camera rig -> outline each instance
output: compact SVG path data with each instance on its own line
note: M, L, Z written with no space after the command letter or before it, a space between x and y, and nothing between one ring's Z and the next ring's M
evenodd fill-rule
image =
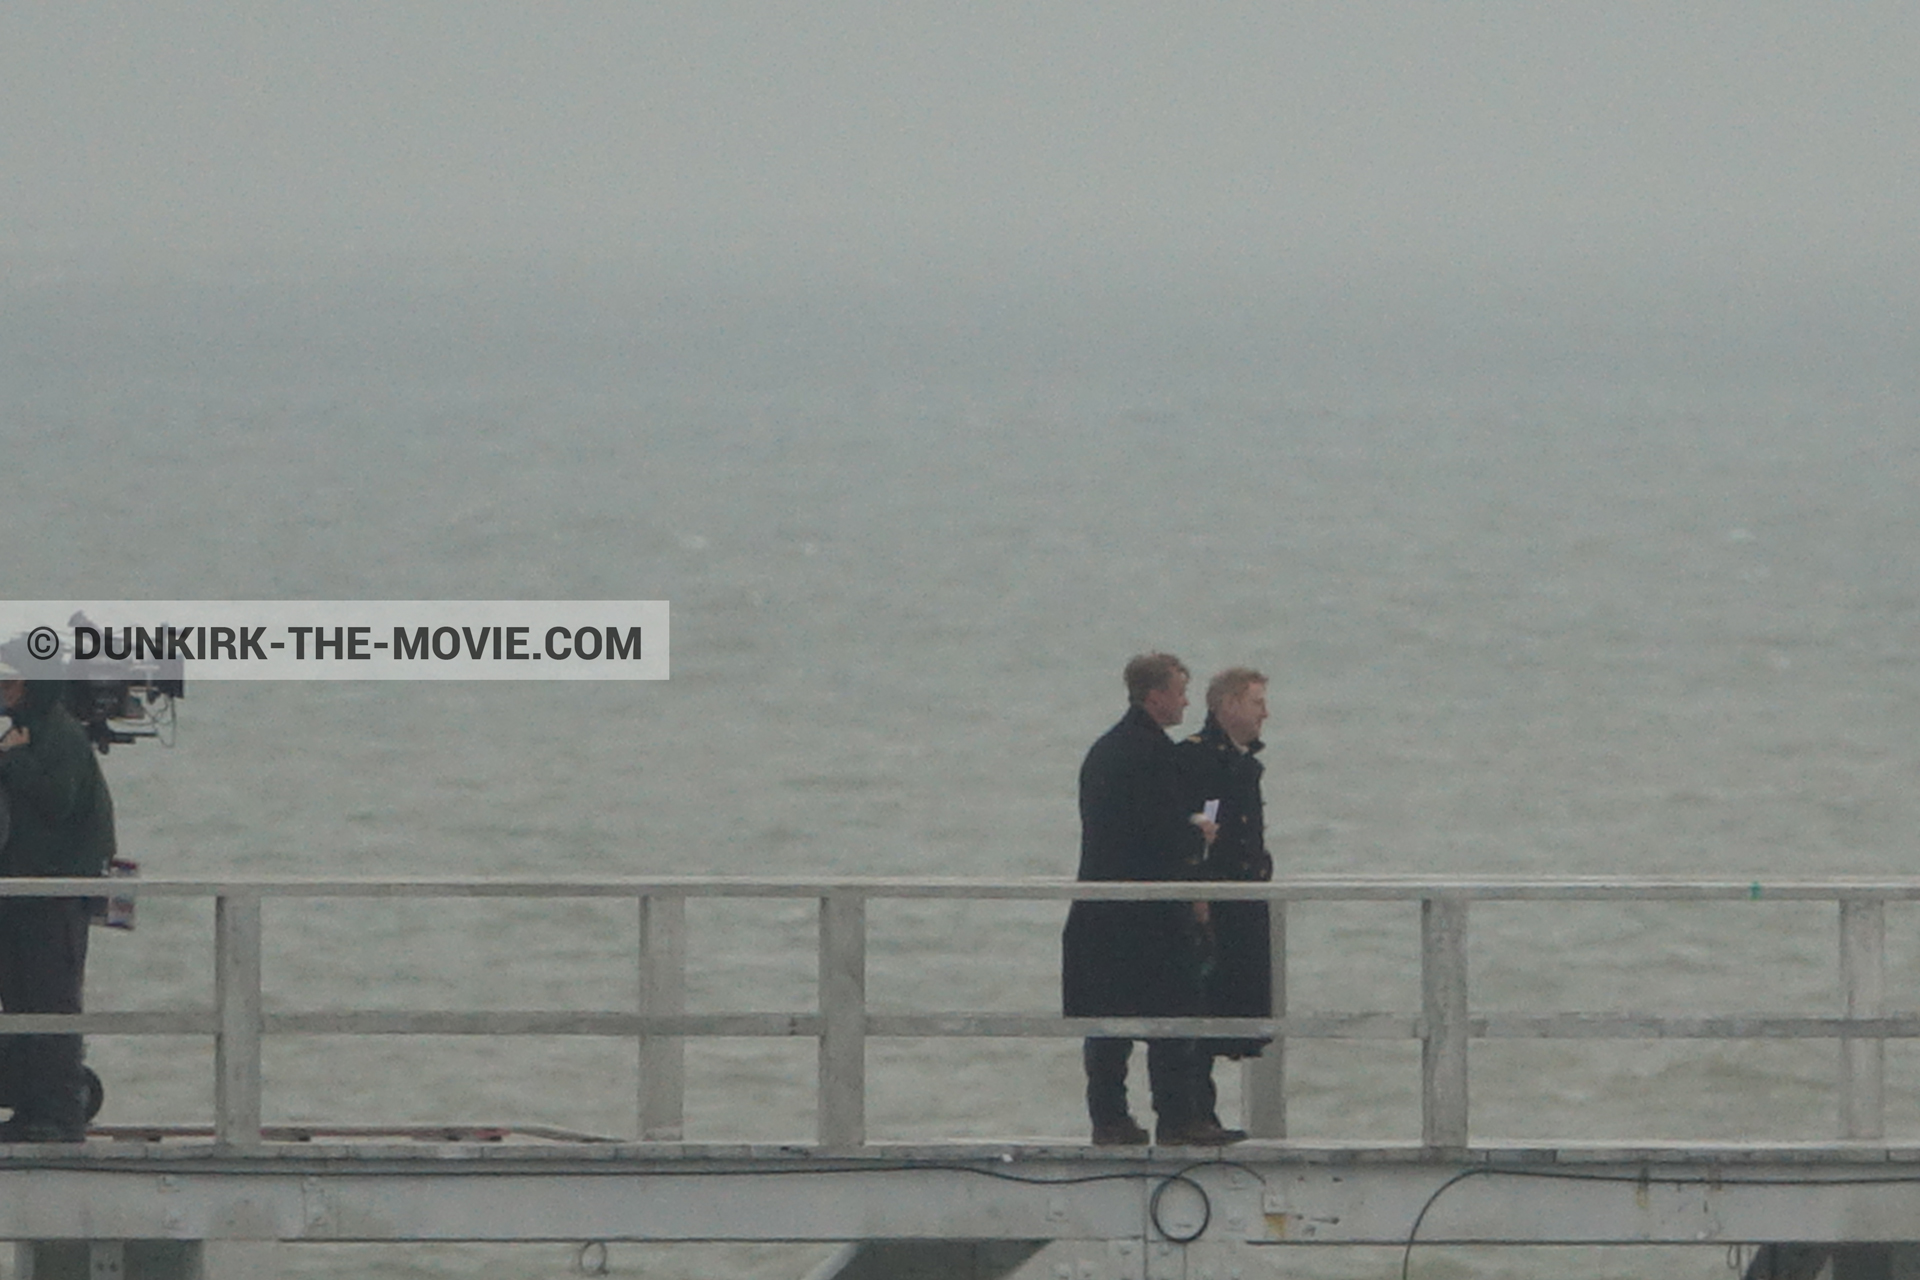
M0 660L20 670L33 670L32 679L49 679L61 684L64 703L100 754L107 754L113 745L129 745L148 738L171 747L175 724L174 701L185 695L184 662L180 660L93 658L69 658L64 652L49 659L34 657L31 668L23 659L29 656L26 636L16 636L0 644ZM83 614L76 614L69 625L92 626Z
M172 746L175 722L174 701L184 695L184 678L178 674L170 676L126 662L119 663L91 661L70 663L65 699L70 712L76 717L99 752L106 755L112 745L129 745L146 738Z

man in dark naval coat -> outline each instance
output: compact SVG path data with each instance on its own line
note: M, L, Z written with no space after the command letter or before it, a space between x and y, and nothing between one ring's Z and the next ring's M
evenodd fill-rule
M1078 878L1084 881L1158 881L1188 879L1197 875L1209 827L1199 823L1182 779L1176 748L1164 731L1184 717L1188 671L1172 654L1154 653L1133 658L1124 669L1130 709L1088 752L1078 778L1082 839ZM1199 1012L1199 925L1191 902L1074 902L1064 932L1063 1001L1066 1016L1190 1016ZM1226 1139L1197 1125L1193 1041L1188 1039L1149 1039L1146 1064L1162 1144L1215 1143ZM1148 1135L1127 1112L1126 1080L1132 1040L1094 1037L1083 1042L1088 1107L1096 1145L1145 1144Z
M1203 729L1176 747L1188 780L1204 811L1212 803L1216 830L1197 878L1211 880L1266 881L1272 878L1273 863L1264 842L1260 729L1267 717L1267 677L1249 667L1231 667L1210 680L1206 695L1208 713ZM1267 1017L1271 1015L1269 908L1264 901L1225 901L1206 904L1211 947L1203 983L1204 1013L1220 1017ZM1201 1115L1218 1126L1211 1066L1217 1057L1241 1058L1260 1054L1266 1039L1208 1039L1197 1042L1195 1071Z
M0 791L4 791L11 822L0 852L0 875L15 877L90 877L103 875L115 851L112 801L85 730L64 706L62 682L20 679L10 666L0 673L0 697L12 724L0 741ZM0 1006L10 1013L81 1013L91 902L85 897L12 897L0 900ZM86 1095L82 1037L74 1034L23 1035L11 1052L17 1074L14 1113L0 1128L0 1142L75 1142L86 1136Z

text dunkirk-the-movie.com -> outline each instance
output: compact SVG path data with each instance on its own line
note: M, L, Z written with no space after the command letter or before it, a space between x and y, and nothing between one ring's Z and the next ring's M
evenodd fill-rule
M667 680L669 608L667 601L471 601L94 601L0 601L0 664L27 679L79 678L113 667L150 670L165 677L219 680Z

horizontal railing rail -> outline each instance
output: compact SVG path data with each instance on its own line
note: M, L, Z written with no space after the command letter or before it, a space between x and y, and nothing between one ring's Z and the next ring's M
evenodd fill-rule
M209 1009L0 1015L0 1034L210 1035L215 1043L215 1132L221 1144L242 1149L261 1143L262 1040L275 1035L595 1036L633 1039L639 1054L638 1132L644 1140L674 1141L683 1137L685 1040L708 1036L812 1038L818 1042L818 1142L842 1150L865 1142L865 1047L869 1037L1272 1037L1273 1045L1250 1065L1247 1102L1255 1136L1285 1137L1285 1043L1293 1039L1416 1040L1422 1047L1422 1140L1437 1151L1464 1148L1468 1141L1468 1044L1475 1039L1838 1040L1838 1099L1843 1138L1884 1137L1884 1042L1920 1038L1920 1013L1888 1013L1885 1000L1885 905L1920 900L1920 877L1833 879L1525 878L1326 876L1269 882L1078 882L1064 879L600 877L298 877L140 880L0 879L0 897L195 898L214 901L214 1006ZM1266 1018L1067 1018L1042 1013L874 1012L866 1002L867 903L892 899L1005 900L1258 900L1270 903L1273 1016ZM341 1010L284 1012L265 1009L261 980L265 900L314 898L625 899L639 911L638 1002L629 1010ZM1842 1009L1832 1017L1740 1012L1699 1015L1470 1012L1467 961L1469 907L1476 902L1756 902L1832 902L1838 909ZM817 1007L804 1011L692 1013L686 1011L687 901L731 898L812 900L818 903ZM1418 903L1421 910L1420 1010L1298 1013L1288 1010L1286 929L1289 903Z
M705 898L812 898L840 892L878 899L1173 900L1372 901L1416 902L1436 898L1470 901L1920 901L1920 877L1724 878L1588 876L1546 877L1444 877L1393 875L1296 876L1270 881L1079 881L1068 878L672 876L623 877L533 876L269 876L230 878L141 877L136 879L0 878L0 897L122 896L207 898L251 894L270 897L623 898L665 893Z

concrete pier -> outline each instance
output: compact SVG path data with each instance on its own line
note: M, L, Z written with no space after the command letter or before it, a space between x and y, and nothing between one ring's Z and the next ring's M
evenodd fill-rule
M363 1242L867 1242L888 1248L846 1253L846 1275L860 1276L882 1256L952 1276L1020 1266L1043 1245L1074 1260L1074 1278L1185 1274L1189 1256L1349 1245L1751 1245L1792 1242L1781 1262L1852 1249L1850 1266L1907 1259L1920 1217L1920 1146L1478 1147L1441 1159L1424 1146L1349 1148L1251 1140L1226 1152L994 1143L866 1146L858 1155L830 1155L813 1148L503 1141L499 1143L266 1143L244 1154L203 1143L88 1143L81 1149L12 1147L0 1161L0 1237L36 1242L43 1277L104 1244L124 1250L124 1270L77 1272L170 1280L203 1274L201 1246Z
M1920 1016L1886 1009L1884 903L1920 900L1920 880L1779 883L1658 880L1428 881L1356 878L1194 885L928 880L275 880L141 883L139 893L213 898L214 1009L0 1017L0 1034L68 1030L97 1035L206 1035L215 1043L214 1114L197 1126L119 1125L77 1145L0 1147L0 1238L20 1241L20 1275L223 1280L234 1257L306 1242L794 1242L842 1244L817 1278L1059 1276L1077 1280L1221 1277L1277 1252L1357 1245L1661 1245L1751 1248L1750 1280L1830 1272L1838 1280L1920 1276L1920 1144L1887 1140L1884 1117L1884 1042L1920 1036ZM874 1012L866 1003L866 905L875 898L928 897L1065 900L1091 896L1133 898L1262 897L1274 906L1274 991L1286 992L1286 906L1299 901L1401 901L1420 905L1419 1011L1301 1011L1281 1001L1270 1019L1070 1019L1034 1013ZM625 897L640 921L634 1007L594 1011L269 1011L261 995L262 901L280 897ZM1272 1035L1276 1051L1248 1072L1245 1098L1257 1136L1227 1150L1095 1148L1055 1138L897 1145L872 1141L866 1131L867 1043L876 1037L1077 1037L1087 1036ZM1684 1015L1573 1011L1514 1013L1475 1009L1466 958L1475 901L1714 901L1763 899L1835 910L1843 1006L1826 1015L1710 1010ZM1821 1143L1504 1143L1475 1131L1471 1100L1471 1046L1495 1039L1830 1040L1837 1137ZM642 1068L630 1139L492 1123L412 1131L263 1125L262 1044L272 1037L310 1035L624 1036ZM686 902L699 895L813 899L819 907L817 1003L786 1012L686 1013ZM690 1036L812 1037L817 1043L818 1130L814 1142L722 1145L685 1140L683 1048ZM1414 1040L1420 1044L1421 1128L1402 1143L1307 1141L1287 1136L1284 1041L1316 1039ZM0 894L74 894L75 882L19 880L0 884Z

